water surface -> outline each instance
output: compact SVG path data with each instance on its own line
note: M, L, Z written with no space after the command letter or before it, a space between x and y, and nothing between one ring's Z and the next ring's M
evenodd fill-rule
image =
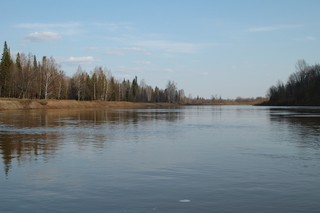
M320 108L284 108L237 106L200 106L169 109L95 110L0 111L0 156L2 160L2 167L0 171L0 212L232 212L320 212Z

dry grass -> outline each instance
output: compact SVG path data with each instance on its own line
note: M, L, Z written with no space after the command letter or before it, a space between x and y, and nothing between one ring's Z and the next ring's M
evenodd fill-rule
M124 102L120 102L98 101L87 101L65 100L42 100L20 99L0 99L0 110L6 110L29 109L87 109L91 108L92 109L97 108L101 109L132 108L154 108L165 107L172 106L169 104L144 103Z
M7 110L30 109L126 109L149 108L163 108L175 106L175 105L167 103L145 103L114 101L87 101L65 100L46 100L24 99L18 99L0 98L0 110ZM208 104L211 105L252 105L261 103L259 102L249 102L225 101L220 103L214 104Z

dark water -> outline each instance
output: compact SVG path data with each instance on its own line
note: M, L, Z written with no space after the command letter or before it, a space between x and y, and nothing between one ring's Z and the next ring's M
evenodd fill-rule
M175 109L156 109L97 111L63 111L59 110L39 111L0 111L0 212L320 212L320 108L276 108L233 106L218 107L190 107Z

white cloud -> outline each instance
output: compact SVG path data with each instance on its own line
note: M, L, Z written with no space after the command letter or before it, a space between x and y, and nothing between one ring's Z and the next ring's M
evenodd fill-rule
M106 50L106 54L111 55L119 56L123 56L131 53L140 53L146 55L150 55L151 53L145 49L144 48L136 47L125 47L123 48L107 48Z
M24 29L37 30L55 29L59 28L59 29L63 28L66 29L78 27L81 27L81 24L77 22L66 22L64 23L22 23L15 26L18 28Z
M250 32L269 32L281 30L294 28L298 28L302 26L300 25L273 25L271 26L265 26L250 28L247 30Z
M63 35L72 36L80 33L81 31L82 33L82 24L81 24L77 22L67 22L63 23L23 23L16 25L17 28L31 31L42 32L59 32L59 35Z
M316 41L319 39L317 37L313 36L304 36L306 37L294 38L293 41L304 42L309 42Z
M63 61L65 62L74 63L90 63L95 61L94 57L90 56L74 57L72 56L67 59Z
M128 23L116 22L107 22L103 23L95 22L72 22L50 23L43 23L35 22L33 23L21 23L16 25L15 27L20 29L36 31L51 31L60 32L61 35L68 35L70 36L94 30L97 30L110 33L121 32L123 31L126 32L133 29L132 25Z
M142 61L136 61L136 64L145 65L149 65L153 63L150 61L144 60L140 60Z
M306 36L305 39L309 41L313 41L317 39L313 36Z
M32 33L31 33L26 37L28 41L29 40L34 42L45 41L56 40L61 38L62 37L58 34L60 33L52 32L34 32Z
M130 23L118 22L120 23L110 22L104 22L102 23L98 22L94 22L96 23L92 23L91 25L98 28L101 28L110 32L126 31L134 29L132 25Z
M155 49L162 50L167 52L180 53L188 53L186 54L195 53L199 48L200 50L200 46L196 44L192 43L183 42L179 42L166 40L141 40L143 41L138 41L134 43L137 47L138 46L149 49Z
M165 53L173 53L188 54L192 54L198 52L203 49L212 47L221 46L221 44L217 43L202 43L180 42L168 40L149 39L140 39L138 40L132 40L128 39L128 40L123 39L120 43L128 45L128 47L117 47L107 48L103 51L108 55L119 56L125 56L129 54L140 54L149 56L160 52ZM97 48L91 48L91 50L97 50Z

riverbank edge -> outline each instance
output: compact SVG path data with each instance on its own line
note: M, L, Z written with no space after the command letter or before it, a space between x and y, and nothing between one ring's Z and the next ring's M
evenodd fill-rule
M282 103L264 102L260 103L254 105L256 106L262 106L279 107L319 107L320 105L318 104L308 103L310 104L304 104L298 103L294 104Z
M111 101L88 101L66 100L57 100L53 99L45 100L23 99L10 99L4 98L0 100L0 110L12 110L35 109L96 109L94 108L101 109L118 109L125 108L123 109L138 108L154 108L173 107L177 105L168 103L145 103L133 102Z
M238 102L234 102L211 104L182 104L160 103L147 103L137 102L115 101L97 101L99 100L91 101L64 100L49 99L47 100L25 99L0 98L0 110L12 110L35 109L96 109L122 109L153 108L163 108L183 106L202 105L254 105L258 103Z

